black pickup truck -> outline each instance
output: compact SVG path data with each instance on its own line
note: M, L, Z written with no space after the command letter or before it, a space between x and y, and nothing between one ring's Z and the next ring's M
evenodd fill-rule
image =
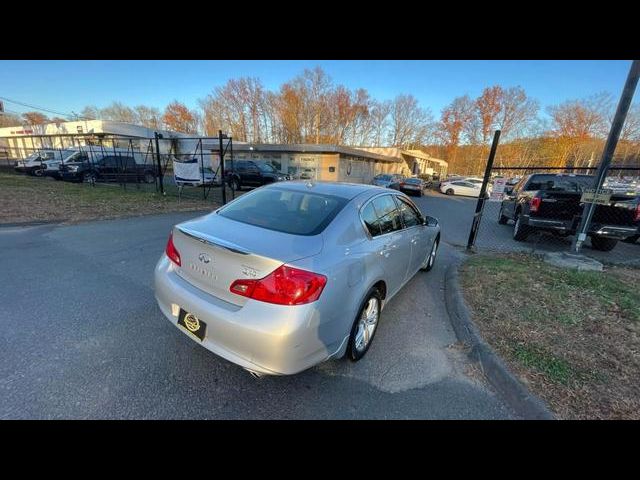
M146 183L154 183L156 178L157 168L150 164L141 164L136 162L134 156L120 155L107 155L100 158L96 158L92 161L86 159L82 161L65 163L59 167L59 174L62 179L67 181L86 182L92 183L96 181L143 182Z
M531 174L523 178L512 188L506 188L499 214L499 224L505 224L510 220L514 221L513 238L517 241L524 241L533 231L542 230L562 236L574 235L579 225L584 205L581 201L582 191L593 187L595 177L588 175L556 174ZM588 234L591 238L591 244L594 249L605 251L611 251L619 240L627 240L640 233L640 197L627 195L613 194L608 205L596 205Z

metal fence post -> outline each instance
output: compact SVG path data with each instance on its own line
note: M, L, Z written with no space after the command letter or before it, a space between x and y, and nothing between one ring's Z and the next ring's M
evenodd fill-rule
M627 114L631 104L633 97L640 75L640 60L634 60L632 64L619 101L603 152L600 163L596 172L594 184L596 191L600 190L608 172ZM582 245L586 239L587 235L595 209L595 203L586 203L583 209L581 220L572 244L571 251L576 254L580 252Z
M218 134L219 144L220 164L222 176L221 184L222 188L222 202L224 206L227 203L226 198L226 182L225 178L224 157L224 153L222 139L222 130L219 130Z
M159 138L163 138L158 132L154 132L156 152L156 157L158 169L158 174L157 179L158 177L160 191L163 196L164 194L163 176L159 146Z
M486 198L485 199L488 184L501 132L500 130L496 130L494 136L486 167L481 189L476 206L476 208L467 244L467 250L471 250L474 246L481 220Z

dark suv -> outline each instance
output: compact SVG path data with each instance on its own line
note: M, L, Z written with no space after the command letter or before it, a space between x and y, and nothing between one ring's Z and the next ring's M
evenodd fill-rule
M156 169L153 165L137 164L133 156L117 155L107 155L93 162L87 160L79 162L70 162L60 166L60 175L63 180L70 181L83 181L91 183L97 181L115 181L124 182L128 181L135 182L154 183L156 178Z
M233 163L233 168L226 169L225 174L227 183L235 190L240 190L244 187L257 187L278 181L289 180L289 176L281 173L272 165L268 163L248 160L235 160Z

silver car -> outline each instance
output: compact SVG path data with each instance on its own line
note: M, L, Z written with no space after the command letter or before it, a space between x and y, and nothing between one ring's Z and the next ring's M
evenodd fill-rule
M293 181L268 185L246 194L209 214L177 225L172 229L165 252L155 268L155 294L160 309L169 320L192 339L216 354L247 369L254 374L295 374L328 359L347 356L355 362L364 356L372 343L383 307L419 270L429 271L433 266L440 239L440 228L435 218L424 215L405 194L378 187L356 184Z
M399 190L404 177L400 175L396 174L379 174L372 179L372 185Z

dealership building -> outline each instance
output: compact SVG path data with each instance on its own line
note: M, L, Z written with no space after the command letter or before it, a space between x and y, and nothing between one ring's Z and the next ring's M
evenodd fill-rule
M420 150L408 150L392 147L351 147L338 145L316 144L260 144L234 141L232 148L234 160L249 160L269 162L282 172L296 178L359 183L369 183L377 174L392 173L407 175L428 174L444 177L447 173L447 162L434 158ZM119 122L95 120L44 124L27 127L12 127L0 128L0 150L4 150L8 158L23 158L37 150L49 148L60 149L105 144L138 151L151 161L155 147L153 139L155 131L146 127ZM219 139L209 137L197 137L178 132L159 130L163 138L158 144L160 153L164 155L172 155L175 161L187 161L194 158L200 159L215 172L219 166ZM225 162L229 163L231 159L231 149L225 155Z
M336 145L296 144L260 144L242 143L234 146L234 159L244 160L265 161L271 163L283 173L288 174L295 178L303 178L327 181L340 181L358 183L368 183L377 175L383 173L394 173L406 175L427 174L445 176L447 172L447 162L434 158L419 150L405 150L398 148L376 147L349 147Z

